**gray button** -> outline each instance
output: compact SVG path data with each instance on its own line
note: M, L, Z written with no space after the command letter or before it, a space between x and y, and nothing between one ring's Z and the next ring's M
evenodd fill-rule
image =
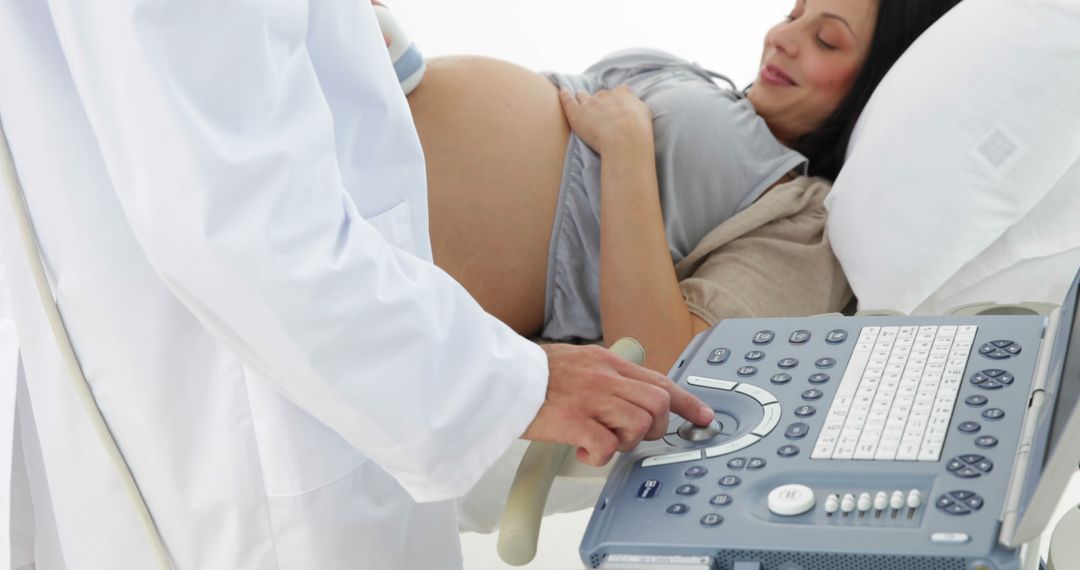
M716 513L709 513L700 518L700 523L704 526L716 526L722 523L724 519L722 516Z
M759 470L765 467L767 463L765 459L756 457L754 458L750 458L747 463L747 470Z
M970 406L975 407L983 406L988 402L988 398L983 395L972 395L965 399L965 403Z
M785 432L785 437L789 439L802 439L809 433L809 425L805 423L799 422L800 423L795 423L788 426Z
M973 510L977 510L981 509L984 504L984 502L982 498L976 495L976 496L971 497L964 500L964 504L969 508Z
M707 359L707 363L715 365L722 364L727 361L730 355L730 350L726 348L717 348L712 351Z
M728 468L734 470L741 470L745 468L747 462L746 458L738 457L740 458L734 458L728 461L727 464Z
M831 379L829 375L824 373L815 373L809 377L809 382L812 384L822 384L826 383Z
M990 460L986 460L976 463L975 467L984 473L988 473L992 471L994 466L993 462Z
M719 485L725 487L735 487L741 484L741 478L737 476L733 475L728 475L723 477L719 481Z
M958 477L967 479L980 477L981 475L980 471L970 467L965 467L952 473Z
M848 337L848 333L843 330L838 329L829 332L826 337L826 342L830 344L838 344L844 342Z
M821 399L823 396L823 392L819 390L815 389L811 389L803 392L801 396L803 400L810 401L815 401Z
M959 501L963 501L969 498L976 496L974 492L963 490L957 490L959 491L954 491L949 494L951 497Z
M723 507L728 505L733 502L733 498L727 494L722 493L714 496L709 501L711 505Z
M964 433L975 433L981 430L981 425L976 422L970 421L966 421L958 424L958 430Z
M998 439L993 436L986 435L976 438L975 443L977 447L984 448L991 448L995 447L998 443Z
M782 385L790 383L792 379L791 375L784 373L778 373L771 377L770 382L776 385Z
M1005 416L1005 412L999 408L990 408L983 411L982 416L989 420L999 420Z
M756 362L762 360L766 356L764 352L755 350L748 352L745 356L746 361Z
M936 502L936 506L940 509L944 509L956 503L954 500L947 496L941 496Z
M783 358L778 361L778 366L782 369L790 369L798 366L799 362L797 359L788 357L787 358Z
M803 344L809 341L811 337L811 332L804 330L798 330L793 332L789 338L789 342L793 344Z
M695 495L698 491L698 487L694 485L690 484L684 484L676 488L675 493L681 496L691 496Z
M799 454L799 447L792 445L786 445L781 447L777 450L777 454L782 457L792 457Z
M737 369L737 374L741 377L750 377L756 375L758 371L757 367L751 366L744 366Z
M706 441L714 437L721 432L722 426L714 419L708 426L702 427L695 424L689 421L684 422L678 429L677 434L685 440L696 443Z
M965 506L961 504L953 504L943 509L946 513L954 515L965 515L970 514L970 510Z
M794 414L799 417L808 417L813 416L816 412L816 408L812 406L808 405L802 405L794 409Z
M967 463L971 464L979 462L985 459L985 457L981 455L975 454L966 454L960 456L959 459Z
M669 515L680 516L685 514L689 511L689 507L682 503L675 503L668 507L666 511Z
M947 464L947 471L953 472L961 469L967 466L962 460L956 459L951 459Z
M775 336L774 332L769 330L762 330L755 334L753 338L753 343L757 345L764 345L768 344L772 342Z
M836 363L835 359L826 357L824 358L819 358L815 363L815 367L823 369L832 368Z
M701 466L692 466L683 473L687 478L696 479L700 478L706 475L708 471L705 467Z

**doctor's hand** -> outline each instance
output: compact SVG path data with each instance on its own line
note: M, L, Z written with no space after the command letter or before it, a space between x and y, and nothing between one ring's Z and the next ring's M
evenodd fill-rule
M663 375L632 363L601 347L552 344L541 346L548 354L549 380L545 402L522 437L529 440L562 443L577 446L577 460L597 467L606 464L617 451L629 451L644 439L659 439L667 431L669 410L699 425L708 425L714 418L714 412L701 401Z

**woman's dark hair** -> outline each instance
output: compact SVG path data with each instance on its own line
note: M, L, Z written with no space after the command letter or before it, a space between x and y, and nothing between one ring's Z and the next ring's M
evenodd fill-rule
M798 138L792 146L809 159L809 174L835 180L844 162L849 140L857 120L878 84L904 51L928 28L961 0L879 0L874 34L868 55L849 92L840 104L819 128Z

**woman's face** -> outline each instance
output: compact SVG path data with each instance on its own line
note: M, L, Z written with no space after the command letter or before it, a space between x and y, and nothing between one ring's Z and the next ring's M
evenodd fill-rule
M789 145L799 137L816 129L839 105L850 89L868 54L875 27L878 0L797 0L793 9L785 20L771 29L766 36L759 75L747 95L755 109L765 120L776 137Z

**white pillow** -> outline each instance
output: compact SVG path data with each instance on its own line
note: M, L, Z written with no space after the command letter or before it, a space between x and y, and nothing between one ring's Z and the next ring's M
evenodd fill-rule
M1043 217L1058 214L1058 220L1080 220L1080 203L1063 199L1043 209L1034 208L1059 184L1080 155L1080 2L1075 0L964 0L922 35L897 62L878 87L857 124L849 148L849 156L827 201L829 237L862 308L884 308L910 312L922 305L967 266L971 273L959 279L967 287L1032 255L1049 256L1079 242L1080 223L1069 222L1051 232L1021 231L1003 240L1004 234L1024 219L1028 230L1040 227ZM991 263L968 266L981 254ZM1060 193L1080 193L1074 182ZM1055 209L1063 205L1073 209L1066 216Z

